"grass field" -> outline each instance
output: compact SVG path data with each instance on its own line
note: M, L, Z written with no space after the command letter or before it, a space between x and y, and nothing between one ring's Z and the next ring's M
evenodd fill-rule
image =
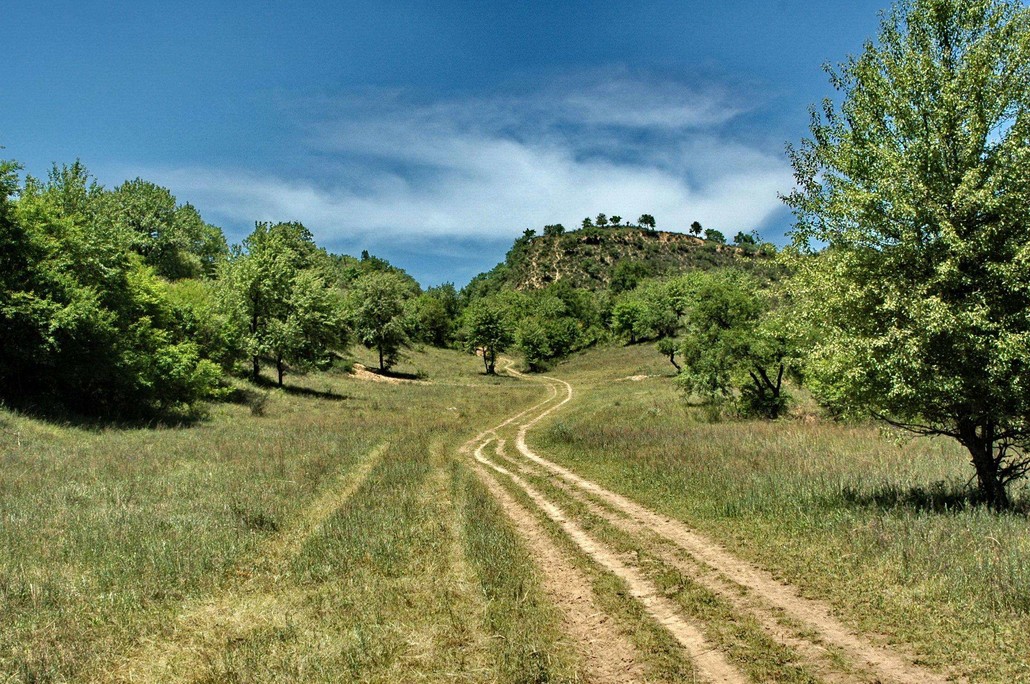
M576 609L589 621L598 611L629 665L610 681L688 682L696 673L686 653L611 567L628 567L720 651L748 682L873 681L831 652L813 655L783 627L743 613L742 602L684 559L671 558L661 539L626 528L603 503L576 494L515 454L516 423L482 438L486 452L564 510L568 519L615 554L606 570L509 479L497 478L509 501L498 499L467 447L476 435L556 394L537 378L485 377L478 359L450 351L413 352L397 370L425 380L388 384L339 372L287 377L288 390L250 388L242 402L212 406L210 417L192 426L149 428L58 424L0 410L0 682L131 681L215 682L592 681L590 647L575 630ZM972 681L1030 681L1030 533L1025 515L996 515L966 506L960 491L970 471L960 450L946 441L897 442L871 428L807 420L711 423L681 400L662 357L646 345L600 349L572 359L549 374L573 384L576 395L524 433L529 446L581 475L701 531L735 554L828 604L843 622L879 643L893 644L929 669ZM553 542L551 565L581 579L588 595L579 609L557 600L523 522L512 524L511 505L520 506Z
M541 395L541 389L509 378L485 379L475 358L448 352L413 353L399 371L425 374L428 384L367 382L340 373L287 377L294 391L268 390L258 415L247 405L215 405L208 420L190 427L150 429L56 425L3 411L0 417L0 681L340 681L340 672L360 681L399 681L411 676L446 679L442 673L460 673L471 681L492 681L495 673L545 668L574 679L575 665L566 659L547 602L521 600L535 595L532 565L480 487L457 462L457 448L475 430ZM488 637L497 630L507 635L503 642Z
M704 531L741 556L771 570L810 595L827 599L848 622L867 632L884 634L886 641L912 645L920 661L978 681L1030 681L1030 527L1024 514L998 515L967 505L962 491L973 470L961 448L946 439L897 440L873 427L847 427L823 421L705 422L702 411L687 406L670 381L668 364L646 345L609 350L571 360L552 374L573 382L578 398L529 435L529 442L578 473ZM1025 486L1016 493L1025 508L1029 494Z

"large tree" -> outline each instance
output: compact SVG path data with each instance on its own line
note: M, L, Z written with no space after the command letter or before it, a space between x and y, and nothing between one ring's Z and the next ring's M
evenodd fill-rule
M812 113L811 138L790 152L799 188L786 199L796 214L797 293L817 327L810 374L817 391L839 408L864 411L921 434L952 436L968 449L983 501L999 510L1011 505L1006 485L1028 472L1030 439L1030 10L1011 0L909 0L884 15L878 40L830 73L840 97ZM823 253L811 256L815 244Z
M327 288L319 272L329 271L329 257L316 246L309 230L297 223L272 224L258 223L222 270L221 281L225 308L238 327L251 363L251 376L256 381L260 378L262 356L273 356L281 385L285 361L293 355L298 362L312 354L323 353L333 335L322 326L309 321L301 322L297 317L304 314L299 308L300 301L311 305L306 311L319 310L313 314L320 319L332 318L329 295L297 291ZM314 277L299 277L302 273L311 270L319 271ZM301 341L298 336L308 336L307 341Z

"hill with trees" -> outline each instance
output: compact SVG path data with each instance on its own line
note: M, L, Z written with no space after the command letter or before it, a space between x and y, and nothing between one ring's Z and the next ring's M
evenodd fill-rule
M577 288L596 290L611 289L615 294L631 289L644 279L680 273L692 270L706 270L731 266L753 271L770 278L778 271L774 258L776 251L773 245L761 243L754 233L739 232L729 245L722 233L711 228L705 232L697 222L695 235L652 229L653 217L643 215L638 225L610 225L611 219L604 218L605 226L599 226L593 222L577 230L567 231L560 224L546 226L540 235L531 228L516 240L503 262L490 271L475 277L466 289L469 293L492 293L503 289L536 290L558 282Z

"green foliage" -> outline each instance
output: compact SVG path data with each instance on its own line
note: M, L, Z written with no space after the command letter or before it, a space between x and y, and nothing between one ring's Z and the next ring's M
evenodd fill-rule
M367 274L359 278L348 293L348 307L351 325L357 338L362 344L378 353L380 371L386 371L398 361L401 348L409 343L408 327L405 315L405 301L416 294L409 282L401 276L393 272L381 271Z
M144 264L125 234L113 220L109 198L80 163L53 170L46 184L27 178L16 202L12 199L18 188L15 164L0 164L0 228L4 267L0 295L0 398L26 405L61 406L81 413L128 418L189 413L200 400L218 395L219 366L204 357L203 348L188 337L183 316L152 269Z
M175 317L184 336L197 344L204 358L212 360L226 371L232 371L245 344L240 326L234 324L222 303L220 293L223 283L214 280L200 279L183 279L162 283L163 293L175 311Z
M645 316L646 304L638 293L633 293L617 297L611 313L611 328L618 335L627 337L630 344L635 344L638 340L638 335L643 327L641 322Z
M648 214L642 214L638 219L638 225L649 230L650 231L654 231L656 228L656 220L652 215Z
M704 239L710 242L721 244L725 244L726 240L724 235L721 231L714 229L704 229Z
M756 247L759 243L759 237L757 231L752 231L747 233L740 231L733 237L733 242L736 246L745 247Z
M680 347L683 368L677 381L688 391L715 403L732 398L736 391L739 411L745 416L778 417L787 406L788 397L781 386L788 365L789 349L781 318L770 314L771 304L770 293L760 290L758 281L738 270L691 273L685 316L684 330Z
M261 357L271 358L276 366L280 386L288 363L302 369L326 360L332 348L346 339L341 303L331 282L333 263L325 252L317 247L310 232L300 223L257 223L253 232L244 240L243 247L232 255L223 270L221 281L222 305L234 328L231 336L243 339L242 349L251 357L253 379L259 379Z
M514 341L514 328L511 307L497 296L476 299L464 312L463 333L467 349L471 352L481 354L487 374L494 374L497 355L504 352Z
M565 233L565 227L561 224L554 224L550 225L545 225L543 235L549 237L554 237L559 236Z
M523 319L519 322L515 335L515 343L522 354L528 368L535 371L544 369L547 359L552 358L553 352L550 343L548 331L540 318L534 316Z
M612 272L609 286L612 293L617 295L633 289L643 280L656 274L648 263L634 260L624 259L617 263Z
M884 17L878 41L831 73L831 82L843 94L839 108L826 103L821 113L813 112L812 137L791 153L799 188L786 199L796 214L797 280L793 290L817 327L808 374L820 397L842 411L868 412L921 433L950 435L969 449L983 500L999 509L1009 505L1005 484L1025 474L1030 464L1022 455L1030 445L1030 385L1026 382L1030 352L1030 155L1030 10L1019 3L1000 0L916 0L900 4ZM828 246L817 258L801 256L812 243Z
M690 231L693 235L697 236L701 235L703 230L702 225L697 221L693 221L690 227Z
M453 284L448 283L432 288L406 301L406 317L408 321L410 335L413 339L439 347L449 346L454 339L458 316L460 315L460 299Z
M110 193L105 193L104 202L111 221L118 230L124 231L132 249L141 255L146 263L154 268L157 274L169 279L190 278L213 275L219 262L227 256L227 245L220 230L205 223L195 208L188 204L177 206L176 200L169 190L138 178L126 182Z

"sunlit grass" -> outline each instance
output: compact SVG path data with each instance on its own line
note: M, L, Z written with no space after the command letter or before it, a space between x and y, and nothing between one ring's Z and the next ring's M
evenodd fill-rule
M388 457L370 476L365 494L351 501L374 510L345 507L305 544L286 581L275 586L283 605L255 597L253 631L235 635L217 659L195 666L215 678L233 673L251 682L260 670L308 681L339 681L334 673L343 661L351 671L387 681L405 668L423 669L401 653L384 665L372 647L389 649L392 642L375 639L376 625L358 618L331 658L311 638L312 630L329 620L318 596L334 596L353 567L380 578L421 577L428 590L414 594L413 614L449 604L443 587L425 584L425 578L439 576L455 534L439 532L440 521L456 515L425 500L426 479L447 464L426 465L430 445L452 460L470 432L538 399L542 390L516 381L484 378L475 357L432 350L411 353L406 363L422 367L425 384L390 384L359 381L342 372L286 376L287 390L260 387L255 393L267 396L259 412L246 403L214 405L207 420L189 427L156 429L76 427L0 410L0 680L47 682L96 677L127 658L136 658L144 643L172 638L191 602L229 591L260 570L262 547L292 529L313 498L359 464L377 444L390 443ZM448 648L429 648L441 668L451 662ZM341 593L343 602L369 598L355 588ZM346 542L358 518L362 538ZM483 672L493 671L494 662L480 659ZM425 572L412 572L415 557Z
M992 681L1015 681L1023 675L1030 652L1030 530L1025 515L999 515L968 505L962 491L972 471L960 447L943 439L896 440L873 426L843 426L827 421L794 419L775 422L707 422L701 410L687 405L670 380L668 367L653 349L643 346L608 349L574 359L553 372L577 387L576 399L528 436L531 444L583 475L695 526L815 596L828 598L850 622L865 630L886 634L890 640L913 643L923 661ZM655 376L637 382L626 378L641 375Z

